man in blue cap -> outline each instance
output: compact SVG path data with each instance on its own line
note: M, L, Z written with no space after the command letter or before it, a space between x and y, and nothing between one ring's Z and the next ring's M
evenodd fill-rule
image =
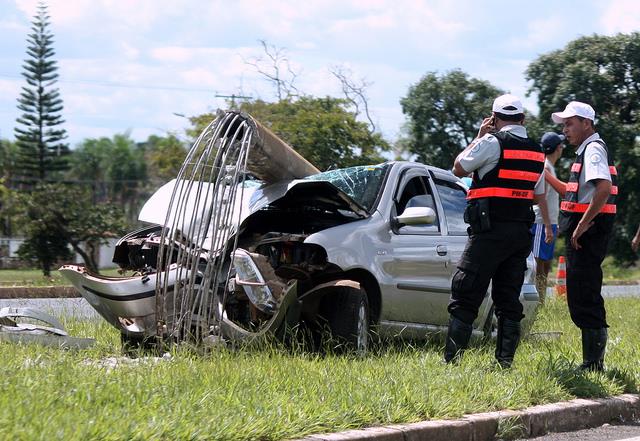
M544 305L548 278L554 253L555 239L557 237L559 208L560 202L558 193L552 186L547 186L545 195L548 211L548 218L545 220L545 214L539 205L534 205L535 221L531 231L534 237L532 249L537 265L537 269L536 286L539 294L540 302ZM545 171L556 178L555 165L557 161L561 156L563 151L565 136L554 132L546 132L541 139L541 144L545 157ZM545 225L550 225L553 232L553 239L548 242L545 232Z

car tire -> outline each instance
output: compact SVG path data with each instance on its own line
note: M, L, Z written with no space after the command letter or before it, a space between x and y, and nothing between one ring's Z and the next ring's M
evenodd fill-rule
M370 335L370 313L367 295L364 290L340 285L325 296L322 305L321 315L326 321L335 344L334 348L339 351L354 352L358 354L365 354L369 347Z

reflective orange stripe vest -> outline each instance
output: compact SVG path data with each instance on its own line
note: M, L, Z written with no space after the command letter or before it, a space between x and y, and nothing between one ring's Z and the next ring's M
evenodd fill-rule
M468 200L483 198L490 198L490 216L493 221L518 221L533 222L534 216L531 208L535 185L543 171L545 156L539 144L528 138L520 138L507 131L502 131L494 134L499 142L501 151L499 161L495 168L488 172L480 179L477 171L474 172L472 184L467 196Z
M585 149L576 159L571 168L569 182L567 183L565 195L561 204L560 209L566 215L573 213L583 213L589 208L589 203L578 203L579 179L583 166ZM612 183L611 193L604 207L600 210L600 214L616 214L616 206L615 202L618 191L617 182L617 169L613 164L613 160L604 141L599 139L595 141L602 145L607 153L608 164L611 175Z

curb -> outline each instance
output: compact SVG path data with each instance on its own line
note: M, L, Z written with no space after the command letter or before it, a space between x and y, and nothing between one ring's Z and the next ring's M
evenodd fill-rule
M457 420L436 420L344 431L335 433L310 435L297 441L417 441L421 440L438 441L490 441L495 440L499 430L503 431L508 428L513 428L516 436L521 438L540 436L550 432L566 432L601 426L606 423L636 421L640 416L640 394L624 394L615 397L600 399L575 399L570 401L536 406L517 411L508 410L467 415Z
M52 286L30 287L0 287L0 299L21 299L44 298L69 298L80 297L78 291L72 286Z

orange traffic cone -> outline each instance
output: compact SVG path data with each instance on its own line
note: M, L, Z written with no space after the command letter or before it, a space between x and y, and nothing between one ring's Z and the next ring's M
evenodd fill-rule
M565 260L564 256L560 256L559 258L556 277L556 295L560 297L566 297L566 267Z

